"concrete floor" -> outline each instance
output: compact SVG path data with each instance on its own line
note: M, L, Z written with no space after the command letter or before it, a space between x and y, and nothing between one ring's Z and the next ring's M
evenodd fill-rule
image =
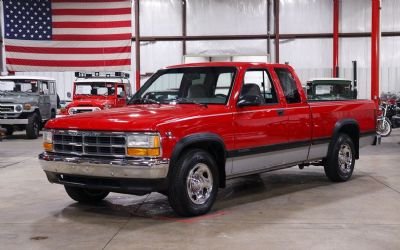
M37 156L41 149L41 139L27 141L21 133L0 142L0 249L231 249L400 249L400 131L395 131L391 137L382 139L382 146L363 149L352 179L346 183L332 183L327 180L321 167L311 167L301 170L294 168L230 181L227 188L221 191L212 212L206 216L184 219L175 217L164 196L155 193L145 196L135 196L112 194L98 206L80 205L71 200L65 193L62 186L48 183L38 163Z

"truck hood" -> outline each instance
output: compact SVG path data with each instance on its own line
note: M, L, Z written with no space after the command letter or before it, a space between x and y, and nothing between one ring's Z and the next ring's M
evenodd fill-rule
M51 120L46 125L46 129L60 129L83 130L112 131L155 131L157 125L166 122L178 121L184 118L215 112L215 107L206 107L194 104L163 105L151 104L147 105L134 105L118 108L94 112L77 114L72 116L66 116Z
M70 104L68 104L67 108L76 107L96 107L103 108L106 104L110 104L113 103L109 100L105 99L80 99L72 101Z

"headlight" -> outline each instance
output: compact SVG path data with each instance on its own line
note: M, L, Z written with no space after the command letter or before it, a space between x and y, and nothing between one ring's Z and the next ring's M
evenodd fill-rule
M15 107L15 111L20 112L21 112L23 108L22 105L18 104L20 105L16 105Z
M127 155L130 156L141 156L154 157L159 156L161 155L161 151L160 136L157 134L136 134L132 135L128 135L127 138Z
M53 149L53 133L50 131L43 131L43 146L45 151L52 151Z
M24 104L23 109L26 110L30 110L32 106L29 104Z

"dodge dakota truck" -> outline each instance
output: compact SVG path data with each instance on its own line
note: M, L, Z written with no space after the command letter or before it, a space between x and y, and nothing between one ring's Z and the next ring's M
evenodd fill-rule
M125 107L53 119L48 122L43 137L44 152L39 155L41 165L51 183L63 184L69 197L79 202L96 202L103 199L111 192L140 195L157 192L167 195L171 206L180 216L194 216L207 213L215 202L219 188L224 188L228 179L296 166L302 167L310 165L323 166L328 179L335 182L348 181L352 175L360 147L374 143L376 132L376 107L371 100L344 100L308 102L299 80L293 69L288 65L259 63L231 62L220 63L214 62L172 66L158 71L142 86Z

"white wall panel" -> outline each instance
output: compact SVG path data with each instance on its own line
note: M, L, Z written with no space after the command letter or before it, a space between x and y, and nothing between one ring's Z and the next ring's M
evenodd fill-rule
M141 36L159 36L178 35L182 35L182 13L181 0L140 0L140 30Z
M182 54L182 42L142 42L140 48L141 46L141 74L150 73L154 73L159 69L168 66L177 64L181 64L183 59Z
M280 33L284 34L287 33L327 33L332 32L333 26L333 0L280 0Z
M382 31L400 31L400 24L399 20L400 8L400 1L398 0L383 0L382 3L381 21L381 25Z
M371 0L341 0L340 3L340 21L339 26L340 24L339 31L342 32L371 32Z
M187 27L188 35L226 35L249 34L265 34L267 31L267 27L266 0L194 0L187 0L187 5L188 9L187 14Z
M202 55L266 55L267 49L267 44L266 40L240 40L232 41L229 40L225 41L187 41L187 54Z
M332 39L289 39L285 40L280 40L280 62L289 62L293 67L298 68L327 68L331 67L332 63Z

